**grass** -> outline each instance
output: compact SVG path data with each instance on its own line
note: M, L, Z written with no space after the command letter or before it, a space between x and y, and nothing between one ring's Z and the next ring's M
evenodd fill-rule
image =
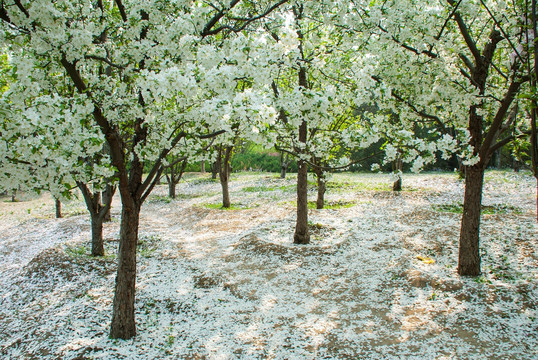
M186 182L196 185L202 184L206 184L219 183L219 179L213 179L210 177L195 177L193 178L185 179Z
M217 202L219 203L205 203L201 205L203 207L208 209L225 210L225 211L230 210L244 210L252 208L256 206L250 206L239 203L237 204L233 204L228 208L223 207L221 202Z
M323 209L336 209L349 208L355 205L355 203L353 202L342 200L337 200L335 201L325 201ZM316 209L317 205L315 201L309 201L308 204L308 208L311 209Z
M138 240L137 247L137 251L140 256L147 258L151 257L158 247L158 242L162 241L158 236L152 235L141 235Z
M65 253L69 256L74 258L85 257L89 256L89 249L85 247L87 246L81 245L77 245L79 246L75 246L71 247L71 246L65 248Z
M156 196L151 196L148 202L154 202L167 203L165 204L171 203L173 199L168 196L154 195Z
M279 190L284 192L293 190L295 187L295 185L291 185L271 186L266 186L261 185L257 186L251 186L245 187L241 190L244 192L270 192Z
M506 214L510 213L517 214L522 214L521 210L515 206L502 204L497 204L493 205L482 205L481 214L485 215L502 214ZM434 205L433 209L440 212L445 212L461 214L463 213L463 205L460 203L453 204Z
M361 181L357 182L345 181L329 181L327 184L327 189L331 189L339 191L392 191L392 184L385 183L381 182L365 182Z

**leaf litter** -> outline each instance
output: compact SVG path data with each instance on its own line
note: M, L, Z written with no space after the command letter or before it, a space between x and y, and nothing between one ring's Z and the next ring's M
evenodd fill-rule
M219 184L198 178L180 184L177 192L187 196L170 202L150 200L143 206L140 229L136 309L137 337L129 341L108 339L115 272L115 255L119 225L119 199L113 203L113 221L104 227L108 255L100 260L89 257L89 215L76 215L56 220L42 215L53 208L46 196L41 210L13 212L1 203L0 266L0 356L8 358L43 359L343 359L355 358L418 359L501 359L510 358L529 359L538 358L538 288L537 227L535 217L535 180L528 174L489 172L486 178L484 206L503 206L504 212L483 215L481 233L482 277L461 279L456 272L460 214L438 211L436 206L463 202L463 183L453 174L405 175L402 193L376 190L391 182L387 175L336 174L326 200L353 203L350 207L309 211L312 231L312 244L304 246L292 245L295 213L293 179L279 180L268 174L242 173L232 178L232 202L244 204L244 208L227 211L203 208L199 204L219 202ZM166 196L166 185L155 188L155 200ZM345 191L333 191L339 183L347 185ZM308 195L315 198L315 188ZM36 204L16 203L26 207Z

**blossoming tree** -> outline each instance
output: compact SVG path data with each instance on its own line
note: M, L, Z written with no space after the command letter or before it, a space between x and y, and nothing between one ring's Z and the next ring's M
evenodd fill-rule
M21 103L43 88L53 93L48 87L49 80L56 76L64 76L73 89L68 98L75 97L92 117L92 125L98 128L110 149L110 162L116 172L122 205L117 275L110 335L114 338L132 338L136 333L135 312L136 247L141 206L155 185L162 171L162 161L183 138L210 138L223 131L219 119L199 117L200 104L205 100L205 93L198 85L200 76L209 76L199 72L195 55L202 51L206 39L224 32L239 32L286 1L258 2L235 0L225 3L206 4L198 1L142 1L138 2L108 1L49 2L42 0L22 2L15 0L4 2L0 5L3 44L12 54L17 54L21 66L26 66L26 78L18 80L27 83L27 92L21 94L17 100ZM144 162L154 163L148 174L143 176ZM226 72L215 68L208 72L217 78Z
M494 151L526 132L525 125L517 121L520 117L515 116L515 99L530 78L522 71L527 53L518 50L516 46L525 26L521 19L521 4L502 1L449 1L441 3L433 2L372 2L366 5L354 0L343 26L358 34L365 51L375 55L379 62L374 75L379 84L378 97L385 107L399 114L404 129L411 128L417 123L430 123L436 125L440 136L435 143L425 143L423 139L398 137L408 144L418 141L421 147L430 148L434 151L457 151L465 164L465 192L460 237L458 272L462 275L478 275L480 271L479 236L480 213L484 172ZM406 160L414 162L417 169L426 161L416 152ZM450 135L450 129L458 131L455 137Z

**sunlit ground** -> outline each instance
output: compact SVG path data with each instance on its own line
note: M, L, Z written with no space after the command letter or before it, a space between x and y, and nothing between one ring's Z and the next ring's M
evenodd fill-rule
M22 201L12 204L8 196L0 198L0 355L8 358L49 359L342 359L358 358L476 359L532 359L538 357L538 270L535 180L527 173L487 172L484 197L481 235L482 277L461 279L456 272L463 183L455 174L441 173L404 176L402 193L393 194L389 175L337 174L331 179L326 197L328 209L310 211L311 245L297 246L292 244L295 213L295 190L293 173L284 181L272 173L235 173L230 182L233 209L220 209L220 185L207 175L188 174L178 188L176 200L167 199L167 185L158 186L143 207L140 230L137 302L138 337L128 341L108 339L113 291L120 208L119 199L114 200L113 221L105 226L107 257L100 259L89 258L90 223L80 199L64 203L64 219L54 219L54 205L49 196L20 195ZM308 200L315 201L314 178Z

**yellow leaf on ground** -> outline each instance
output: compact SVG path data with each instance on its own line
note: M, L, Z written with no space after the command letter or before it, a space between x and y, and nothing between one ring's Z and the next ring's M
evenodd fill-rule
M435 260L432 259L428 257L420 255L417 255L417 259L421 260L423 263L427 264L431 264L435 263Z

